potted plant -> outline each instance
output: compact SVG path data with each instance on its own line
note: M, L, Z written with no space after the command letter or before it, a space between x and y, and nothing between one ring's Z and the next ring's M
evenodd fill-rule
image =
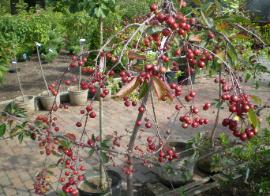
M107 182L107 186L101 190L100 190L98 186L100 178L100 176L99 175L95 176L91 176L90 178L83 181L78 185L79 195L82 196L97 195L95 196L102 195L115 195L120 196L122 193L121 194L122 188L121 189L122 183L122 179L120 175L116 172L112 170L107 170L106 172L108 176L107 175L109 181Z
M42 77L46 88L46 91L43 91L39 96L40 101L43 108L44 109L48 111L52 110L54 105L59 105L60 103L60 96L59 89L54 89L53 86L48 86L48 85L45 74L43 68L40 55L40 50L38 49L42 46L41 45L40 43L36 43L36 48L39 64L41 72ZM57 100L56 101L56 102L53 101Z
M41 60L42 58L44 65L45 63L49 63L53 62L53 61L58 55L57 50L55 49L49 48L47 52L46 50L45 52L41 54Z
M35 110L35 101L34 96L28 96L24 94L21 82L20 74L20 70L18 68L17 62L15 58L12 62L13 66L15 67L17 79L19 85L20 93L21 91L21 96L14 99L14 101L17 106L17 107L21 108L25 110L27 114L32 114Z
M71 105L85 105L87 101L88 95L88 86L85 86L82 82L82 68L83 64L88 60L84 58L83 57L83 47L85 43L85 39L80 39L81 50L80 59L78 62L79 70L79 77L78 84L77 86L69 87L68 89L70 100ZM74 55L71 68L72 67L76 66L75 64L77 60L77 59Z
M168 155L172 154L172 156L182 157L180 159L176 159L172 161L170 161L166 162L164 159L164 162L160 162L158 166L153 168L154 173L156 173L159 177L162 183L169 187L174 188L176 188L187 183L192 181L193 179L193 175L196 161L198 157L198 153L195 148L189 145L188 143L176 141L168 141L164 146L162 150L159 153L159 159L164 158L166 154ZM174 154L170 151L173 150Z

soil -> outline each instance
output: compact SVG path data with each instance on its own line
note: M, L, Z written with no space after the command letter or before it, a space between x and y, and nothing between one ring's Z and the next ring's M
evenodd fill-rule
M20 76L22 83L22 87L25 95L36 95L42 92L46 89L41 73L40 68L38 61L37 56L32 56L30 61L23 62L19 62L18 65ZM51 63L42 64L46 77L48 84L50 84L59 78L67 68L70 62L71 57L65 53L59 55L57 59L56 59ZM2 84L0 84L0 101L8 100L13 99L21 95L16 75L16 73L6 73ZM66 74L65 79L70 79L74 75L77 77L78 70L75 69L70 72ZM11 64L10 68L13 68Z

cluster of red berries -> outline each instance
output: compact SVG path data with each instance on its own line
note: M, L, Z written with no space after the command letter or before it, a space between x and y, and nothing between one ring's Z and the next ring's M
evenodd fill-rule
M101 57L107 56L106 57L107 60L113 62L111 63L116 63L118 59L118 57L113 55L111 52L106 52L108 53L102 52L101 55Z
M207 125L209 121L207 121L209 120L205 118L201 118L197 117L193 118L191 116L187 115L182 115L184 116L180 116L179 121L182 122L182 128L186 129L187 128L190 126L193 128L197 128L201 125Z
M256 130L255 129L250 127L245 129L244 131L240 131L240 130L236 128L238 128L238 124L236 120L231 119L227 118L225 118L224 120L223 118L222 124L224 127L228 127L233 133L233 135L243 141L247 141L245 140L253 138L256 134Z
M75 68L79 66L83 66L87 61L87 57L82 57L84 58L80 59L76 56L72 56L72 61L69 66L71 68Z
M80 173L83 172L84 172L86 168L82 165L80 164L82 161L82 159L75 156L74 157L71 149L67 149L63 151L68 158L64 160L63 158L62 160L62 164L63 164L65 169L64 173L65 177L62 177L58 180L63 184L62 189L65 193L69 193L74 196L78 195L78 191L76 186L77 186L80 181L84 180L84 175ZM75 164L80 163L77 165Z
M222 99L228 101L229 107L229 111L233 114L234 114L238 117L240 121L244 121L246 117L246 115L249 111L250 109L254 108L254 105L253 105L249 102L248 97L246 94L240 94L239 96L235 95L226 96L225 98L223 95ZM243 141L250 139L256 134L256 132L254 128L246 128L245 131L242 131L238 129L238 121L229 118L225 118L222 123L222 125L226 127L228 126L231 131L233 131L233 135L236 137L240 138Z
M166 68L162 66L159 66L150 64L146 64L144 68L144 71L142 72L140 72L140 76L139 77L142 82L145 81L149 81L152 76L156 76L162 78L161 75L162 73L163 75L166 71Z
M89 115L90 118L96 118L96 113L97 112L93 111L93 107L91 105L87 105L84 110L82 110L84 109L80 110L80 114L83 115ZM77 122L76 123L76 127L82 127L82 123L79 121Z
M125 83L129 83L132 79L132 75L124 70L122 70L122 72L121 70L119 74L121 78L121 80L125 85Z
M184 15L182 13L178 13L174 15L166 14L161 11L162 12L158 12L158 7L155 3L150 6L150 10L155 13L155 17L150 23L154 25L158 25L165 24L167 25L167 28L164 28L162 32L163 36L169 36L173 33L176 32L178 35L183 36L190 32L192 26L196 25L196 19L192 17L188 18ZM209 39L213 39L215 36L213 32L208 32L208 35L207 35Z
M191 66L195 66L195 65L199 68L204 68L206 65L208 61L212 61L213 59L213 55L208 52L207 50L203 50L203 51L197 48L193 49L189 49L185 50L186 56L187 61L188 61Z
M134 101L128 99L130 98L126 97L125 97L123 98L124 104L127 108L128 107L132 106L135 107L137 106L137 101L132 100Z
M144 117L145 127L145 128L150 129L148 128L152 128L152 124L150 120L151 119L145 118ZM144 106L140 106L138 109L139 112L142 113L145 111L145 107ZM136 121L136 126L141 126L142 125L142 121L141 120L137 120L139 121Z
M179 158L175 151L172 149L168 147L162 147L164 148L160 151L159 152L159 159L158 157L159 162L163 162L167 160L167 161L171 161L175 159L178 159Z
M47 180L48 176L48 174L47 169L46 171L45 169L38 173L38 174L35 179L34 187L35 191L35 193L39 195L43 195L50 190L50 188L49 184Z
M124 174L129 175L133 174L135 171L133 167L131 166L125 166L125 168L124 166L122 170Z
M38 137L39 145L40 148L44 148L45 150L45 152L47 156L51 155L52 152L56 150L56 144L57 146L59 142L58 139L54 139L52 138L50 133L48 129L44 130L46 132L42 137L40 136ZM44 154L44 151L42 150L41 149L40 154Z
M148 138L147 136L147 151L152 152L156 151L157 149L157 147L153 140L153 137L149 136Z
M82 69L82 73L92 75L95 71L95 69L91 67L83 67Z
M48 88L53 96L57 96L58 92L56 88L57 86L57 82L54 82L48 86Z
M180 96L182 91L182 86L180 84L172 83L170 84L170 88L173 92L173 95L176 97Z
M49 120L47 116L43 115L38 115L35 120L38 121L40 121L46 124L49 124Z
M73 78L65 80L64 83L68 86L72 84L72 82L75 83L77 82L77 78L74 76L71 77Z
M194 106L190 106L190 110L189 113L179 117L180 122L182 122L182 128L188 128L190 124L192 128L196 128L200 126L200 125L204 125L208 124L208 119L200 118L198 116L199 110L200 109ZM177 85L173 83L169 86L175 91L174 94L176 97L181 95L181 89L182 91L181 85ZM185 101L188 102L192 101L196 95L197 94L193 91L191 91L186 95L185 96ZM203 110L207 110L210 108L211 104L209 103L205 103L203 106ZM183 106L180 104L176 104L175 107L176 110L181 110Z
M231 116L235 116L237 117L239 121L244 121L246 118L247 113L252 109L254 108L254 105L250 102L249 97L247 94L243 93L236 94L232 91L233 89L231 85L224 78L220 78L220 79L216 78L215 81L217 83L221 83L222 95L221 97L222 101L227 102L229 107L229 111L231 112ZM241 131L241 130L238 126L238 121L233 119L234 118L224 118L222 124L224 127L228 127L233 133L233 135L243 141L246 141L247 139L251 139L256 133L255 129L251 127L246 128L246 129Z

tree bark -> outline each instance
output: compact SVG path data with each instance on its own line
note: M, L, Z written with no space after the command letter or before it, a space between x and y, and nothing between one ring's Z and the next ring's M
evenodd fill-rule
M18 0L10 0L10 6L11 14L13 15L17 14L16 5L18 2Z
M46 1L44 0L40 0L39 3L41 8L45 9L46 7Z
M133 167L134 161L133 163L132 155L134 146L138 131L139 131L140 126L137 125L136 122L141 121L142 121L144 114L139 112L133 129L128 146L128 158L129 166L132 167ZM134 194L134 193L133 174L131 174L127 176L127 195L129 196L133 196ZM151 90L151 80L149 87L149 88L146 93L142 101L142 104L145 108L149 95L149 94Z
M28 12L31 7L35 7L36 5L36 0L25 0L25 4L26 2L28 4L27 11L28 9Z

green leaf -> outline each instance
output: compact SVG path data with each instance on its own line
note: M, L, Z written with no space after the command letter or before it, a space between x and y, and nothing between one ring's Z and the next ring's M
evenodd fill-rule
M47 173L51 175L54 175L54 172L50 170L47 170Z
M55 156L60 157L62 157L62 155L58 153L54 150L52 150L52 154Z
M269 115L266 119L266 120L270 127L270 117Z
M255 88L258 89L260 85L259 81L256 81L255 84Z
M139 99L143 98L148 90L149 88L148 84L145 80L143 84L141 87L140 94L139 95Z
M145 30L145 32L151 35L155 33L160 32L162 31L164 27L160 26L153 26L155 27L150 27Z
M71 144L71 142L67 140L61 140L60 139L59 144L65 148L70 148Z
M102 160L102 162L107 163L109 161L109 157L103 152L101 152L100 155L102 157L100 157Z
M56 193L57 196L68 196L66 195L68 194L63 191L59 191L59 189Z
M92 149L89 150L88 155L91 157L93 155L94 151L93 147Z
M200 6L202 4L200 0L192 0L192 2L198 6Z
M55 168L59 165L57 164L52 164L47 167L49 168Z
M202 10L200 10L203 21L205 24L206 25L210 28L214 27L213 26L213 21L210 20L210 18L207 18Z
M101 142L101 147L104 149L109 149L110 145L109 147L110 139L106 139Z
M245 75L245 81L247 82L251 77L252 76L251 73L247 72Z
M18 135L18 139L20 143L22 143L24 136L24 132L20 132Z
M262 103L262 99L254 95L252 95L251 98L256 104L261 105Z
M229 58L230 64L232 65L236 65L238 58L237 52L236 51L234 47L231 43L228 43L229 49L228 51L227 49L227 54Z
M255 112L253 109L250 109L248 113L248 118L249 122L253 125L253 127L257 128L259 124L258 125L259 122Z
M11 115L15 115L14 116L23 118L26 117L26 113L25 109L21 108L20 108L17 106L16 105L13 101L12 103L8 104L4 110L6 112Z
M97 7L96 9L95 7L94 14L97 18L105 18L106 17L105 10L101 7Z
M175 76L175 80L176 79L183 75L185 73L181 71L177 71Z
M224 102L223 101L219 99L215 99L212 103L212 106L213 104L216 108L220 108L223 109L222 105L223 105Z
M95 142L96 142L96 138L94 134L92 134L91 139Z
M6 123L5 125L4 123L0 125L0 137L3 137L6 131Z
M228 135L224 134L226 133L221 133L219 136L219 137L221 144L225 146L229 144L229 140Z

